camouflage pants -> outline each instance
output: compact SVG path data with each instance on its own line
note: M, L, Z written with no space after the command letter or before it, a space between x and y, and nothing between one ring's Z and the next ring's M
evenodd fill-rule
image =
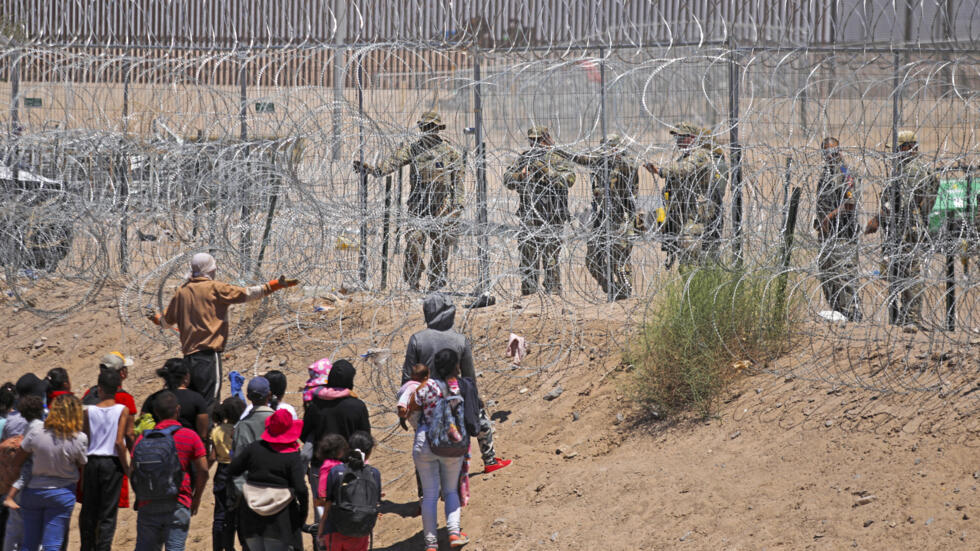
M900 325L920 323L922 319L922 294L924 290L919 257L922 253L913 245L907 244L901 247L897 254L891 256L888 260L890 264L887 271L890 287L894 286L894 291L890 290L890 299L899 301L899 316L897 322Z
M424 262L426 241L431 239L431 260L428 275L429 289L434 291L447 285L448 258L453 246L456 242L456 238L445 231L421 229L415 229L409 231L405 236L406 247L403 274L404 280L412 289L418 289L421 275L425 268Z
M854 260L855 242L847 240L838 240L830 239L822 242L818 258L819 277L823 293L830 308L846 316L849 321L860 321L861 317L859 298L855 285L856 269Z
M706 255L702 249L701 242L704 231L704 224L697 219L689 219L683 226L676 239L676 248L679 267L683 268L695 266L702 264Z
M716 261L720 260L720 250L724 227L724 214L720 203L710 202L706 213L707 221L705 230L702 240L702 249L705 253L708 259Z
M621 231L614 232L611 236L604 236L600 228L597 233L592 234L587 242L586 264L589 272L605 293L610 294L617 300L628 298L632 292L632 273L630 261L632 246L631 235L621 227Z
M558 225L549 225L535 226L530 225L522 227L517 236L520 257L521 295L528 295L537 292L540 275L543 271L543 286L546 292L553 294L561 294L561 284L559 260L562 247L561 236L562 227Z

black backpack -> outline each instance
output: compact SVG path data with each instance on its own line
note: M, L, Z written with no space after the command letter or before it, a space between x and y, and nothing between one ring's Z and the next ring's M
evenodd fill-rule
M371 470L367 466L357 470L346 467L339 484L334 493L336 500L332 502L329 514L329 519L335 530L344 536L353 537L363 537L371 535L377 519L381 495L380 488L374 478Z
M175 500L178 496L184 476L173 435L182 427L177 425L161 429L155 429L144 431L142 438L132 451L132 472L130 479L138 501Z

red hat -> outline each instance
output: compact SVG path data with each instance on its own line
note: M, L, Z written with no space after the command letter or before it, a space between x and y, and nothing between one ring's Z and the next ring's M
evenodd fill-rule
M279 409L265 421L265 430L260 437L267 442L277 444L288 444L296 442L299 438L302 431L303 421L294 419L289 411L284 409Z

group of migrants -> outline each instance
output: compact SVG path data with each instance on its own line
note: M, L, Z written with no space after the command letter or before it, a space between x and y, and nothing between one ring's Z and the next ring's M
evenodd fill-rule
M584 166L592 173L586 268L602 289L613 300L629 298L633 291L631 256L636 237L647 230L646 216L636 208L640 162L629 150L627 139L612 133L595 149L575 154L555 145L547 127L535 126L527 131L529 146L503 174L503 187L517 193L519 267L521 295L535 294L541 286L546 293L561 294L560 260L564 226L570 219L568 195L576 180L574 165ZM409 219L403 277L411 289L418 289L423 271L426 241L431 242L431 260L428 275L430 292L446 286L449 255L460 234L459 218L464 208L463 158L458 149L439 134L446 127L437 112L425 112L417 122L422 136L405 144L375 166L354 160L355 171L381 177L409 165L410 192L407 204ZM677 261L682 269L719 259L724 227L723 204L730 176L729 162L710 130L686 121L671 129L680 153L676 160L666 165L641 164L649 173L664 180L660 193L662 204L654 217L660 228L667 269ZM897 174L881 197L880 212L869 223L865 233L874 233L881 222L889 240L899 244L887 253L888 278L900 287L899 325L921 325L920 245L928 226L928 217L940 187L937 175L918 160L918 143L913 131L898 132ZM854 322L862 319L855 279L855 258L858 235L854 177L846 167L836 137L826 137L822 144L824 163L817 185L815 229L821 243L818 266L822 290L831 308Z
M76 396L66 369L54 367L43 380L30 373L0 387L0 489L3 493L2 551L67 550L70 520L76 503L80 503L79 528L82 551L111 551L119 507L136 509L136 551L182 551L186 546L191 520L199 511L213 467L212 548L216 551L289 551L304 549L303 533L310 533L317 551L368 551L381 507L381 474L370 462L374 445L368 408L354 390L356 368L349 360L323 358L308 366L309 377L302 390L302 412L285 402L288 377L278 369L246 381L236 370L228 373L232 393L222 400L222 354L229 334L228 307L257 299L299 283L284 276L259 286L241 287L216 280L217 263L209 253L194 254L187 280L181 284L164 312L147 311L148 320L179 333L183 357L169 358L157 372L164 387L148 396L138 410L135 398L122 388L134 361L116 350L100 358L97 384ZM437 508L440 497L444 502L449 547L458 549L470 541L461 528L461 508L469 499L469 457L471 438L477 438L486 473L508 466L510 461L495 456L492 425L477 389L469 339L454 330L455 308L450 298L437 292L426 297L422 307L427 327L410 337L396 407L402 428L415 430L412 448L420 499L414 513L422 517L425 550L438 550Z

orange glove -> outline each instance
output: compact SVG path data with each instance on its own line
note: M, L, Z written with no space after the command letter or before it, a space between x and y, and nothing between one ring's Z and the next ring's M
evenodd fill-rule
M296 286L298 284L298 280L294 279L286 279L284 275L281 275L278 279L270 280L267 285L268 285L270 292L273 292L290 287Z

